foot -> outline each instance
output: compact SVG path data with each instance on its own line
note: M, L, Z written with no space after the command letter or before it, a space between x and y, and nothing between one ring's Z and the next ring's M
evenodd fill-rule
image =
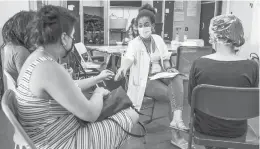
M171 127L178 130L187 131L190 129L186 127L183 121L183 120L178 121L176 120L172 120L171 124L170 122L170 127Z
M182 139L178 140L179 141L175 140L177 141L171 140L171 144L172 144L180 148L181 149L188 149L188 142L186 140ZM195 149L195 147L196 146L192 145L192 149Z

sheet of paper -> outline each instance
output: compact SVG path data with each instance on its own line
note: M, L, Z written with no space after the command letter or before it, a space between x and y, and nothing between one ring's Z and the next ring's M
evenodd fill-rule
M187 1L187 16L196 16L197 12L197 1Z
M176 2L175 0L174 6L174 10L183 11L183 0L177 0Z
M174 21L184 21L184 12L182 11L183 12L175 11L174 14Z
M179 74L180 73L178 73L164 72L158 73L150 77L149 76L150 80L154 80L162 78L172 78Z

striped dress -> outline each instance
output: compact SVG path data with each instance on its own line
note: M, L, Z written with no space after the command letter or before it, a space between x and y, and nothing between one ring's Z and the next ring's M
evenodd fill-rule
M105 120L101 122L90 123L86 126L81 126L76 116L61 106L56 100L52 99L44 99L34 96L30 90L29 85L31 75L35 67L39 64L45 61L52 61L51 57L40 57L31 64L30 64L21 80L19 82L17 89L17 100L18 118L21 124L26 132L35 144L37 148L42 149L112 149L119 148L129 137L123 130L110 120ZM116 114L111 117L118 121L124 129L130 131L133 125L130 117L124 110Z

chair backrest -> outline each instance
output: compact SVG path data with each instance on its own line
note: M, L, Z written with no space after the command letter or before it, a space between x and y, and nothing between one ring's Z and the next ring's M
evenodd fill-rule
M3 98L2 99L2 107L3 111L11 123L14 127L16 131L20 133L20 136L22 136L26 142L31 148L32 149L36 149L35 145L33 143L22 127L17 119L17 111L16 107L17 101L15 97L15 92L13 90L7 89L4 94Z
M4 75L6 76L7 88L8 89L15 90L16 86L16 82L10 74L5 70L4 71Z
M202 84L197 86L193 89L191 103L192 112L195 108L209 115L219 118L229 120L245 120L259 116L259 88L246 88L226 87Z
M176 69L180 71L179 72L186 74L189 74L191 66L195 60L203 56L207 55L212 54L213 50L212 47L208 46L200 47L180 46L177 50L177 56L176 65Z
M85 46L81 41L80 43L76 43L75 46L75 48L79 54L81 58L81 60L85 62L85 60L82 56L82 54L88 53L87 54L89 59L87 60L92 61L91 56L91 55Z

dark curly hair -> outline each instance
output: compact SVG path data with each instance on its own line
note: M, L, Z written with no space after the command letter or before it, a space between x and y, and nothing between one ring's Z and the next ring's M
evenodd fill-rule
M30 22L32 22L36 14L36 12L32 11L22 11L17 13L6 22L3 27L2 32L3 40L4 44L11 43L15 45L23 46L28 49L31 48L32 44L30 42L29 38L30 30L27 30L27 27Z
M155 18L156 12L155 8L154 8L149 4L148 3L144 5L139 9L139 13L137 17L136 16L136 21L138 24L139 19L143 17L147 17L151 19L150 20L152 24L155 23Z
M33 21L29 27L30 27L33 32L31 35L31 39L35 41L32 41L38 44L36 45L43 46L49 44L57 43L60 39L61 36L64 32L69 35L72 31L74 26L77 21L77 18L67 9L63 7L50 5L45 5L47 6L42 7L37 13L35 21Z

